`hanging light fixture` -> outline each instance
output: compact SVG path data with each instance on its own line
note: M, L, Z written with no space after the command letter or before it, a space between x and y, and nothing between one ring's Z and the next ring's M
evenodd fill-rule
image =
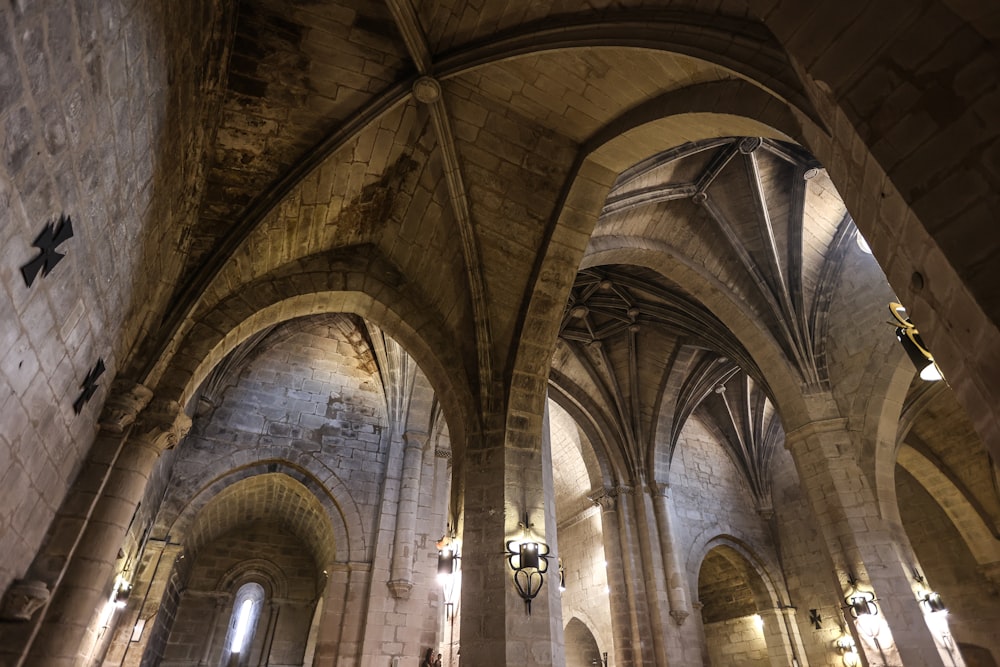
M537 596L544 582L544 575L547 571L548 565L549 547L543 542L533 539L527 513L525 513L523 521L520 525L523 536L519 539L511 539L506 542L506 557L509 565L513 572L514 584L519 594L525 602L527 615L531 615L531 601Z
M560 592L564 592L566 590L565 579L565 572L563 564L561 558L558 559L559 577L559 588Z
M897 325L895 332L898 340L911 361L916 367L921 378L926 381L937 381L943 379L943 375L931 354L924 344L916 327L908 317L905 308L897 302L892 302L888 305Z

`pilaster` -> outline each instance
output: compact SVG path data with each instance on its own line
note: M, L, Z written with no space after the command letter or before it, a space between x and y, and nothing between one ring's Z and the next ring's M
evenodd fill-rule
M176 402L150 401L151 394L143 387L136 385L110 399L101 419L101 428L88 461L94 464L83 471L74 484L71 503L83 496L92 498L88 511L82 517L76 504L64 505L67 515L79 520L78 537L65 555L65 564L57 577L52 598L35 635L29 639L19 665L28 664L39 667L71 666L77 664L87 656L99 634L98 622L111 594L117 554L158 457L165 449L175 446L187 434L191 421Z
M870 664L902 663L910 667L952 665L950 661L933 637L910 585L908 568L900 561L895 544L879 512L874 493L856 462L855 447L844 419L833 419L810 423L786 434L786 445L793 457L804 493L809 502L836 567L841 586L840 599L845 598L854 586L848 579L854 576L858 588L874 592L879 613L871 627L877 630L877 635L861 632L860 624L854 623L859 649L864 651Z

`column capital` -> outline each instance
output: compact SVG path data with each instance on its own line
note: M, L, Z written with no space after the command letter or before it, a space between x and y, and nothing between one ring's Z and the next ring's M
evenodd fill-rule
M135 440L140 444L149 446L160 453L177 445L186 435L190 429L192 424L191 418L186 415L178 402L171 400L156 399L152 401L147 408L143 410L136 422Z
M404 449L423 449L428 441L428 435L424 432L408 430L403 432L402 437L404 445Z
M670 488L669 483L653 481L648 484L648 490L651 496L658 497L669 498L670 496L669 492Z
M113 434L122 434L128 427L134 423L139 415L149 405L154 393L144 385L123 379L113 381L111 391L106 400L99 418L99 424L101 429Z
M602 511L613 511L616 506L616 499L615 495L612 495L610 489L602 489L597 492L588 496L595 506L601 507Z

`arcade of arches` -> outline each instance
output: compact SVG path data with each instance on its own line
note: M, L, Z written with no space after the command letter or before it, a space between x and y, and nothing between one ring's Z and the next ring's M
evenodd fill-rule
M443 667L704 665L976 667L1000 664L1000 374L1000 7L992 0L666 0L574 3L551 0L11 0L0 4L0 655L2 667L412 667L441 652ZM897 338L889 303L901 302L946 379L925 382ZM512 544L544 541L543 582Z

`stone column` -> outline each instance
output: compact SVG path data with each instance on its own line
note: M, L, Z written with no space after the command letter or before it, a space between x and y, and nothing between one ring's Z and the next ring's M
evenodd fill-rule
M122 667L139 667L142 656L150 642L158 616L161 612L177 558L183 552L183 547L175 544L169 544L156 540L149 540L146 544L145 552L147 559L145 567L139 571L137 580L146 582L143 590L133 590L133 597L142 596L135 620L125 630L129 635L126 639L128 643L121 663ZM143 622L142 633L137 641L131 641L131 636L135 623Z
M529 437L522 447L506 441L505 432L497 431L485 435L466 451L462 467L464 496L462 528L461 659L462 665L491 665L506 664L527 667L552 664L555 643L549 618L551 612L548 595L540 594L531 602L531 616L515 587L512 572L504 555L506 541L522 536L521 524L526 513L535 540L546 541L551 528L545 524L542 448L539 440ZM550 562L550 572L545 578L545 586L557 585L556 565Z
M396 514L396 525L394 537L389 586L393 596L399 599L408 599L413 585L413 553L415 529L417 516L424 443L427 435L408 431L403 434L404 452L400 491Z
M133 515L141 500L153 467L163 450L173 446L186 434L191 422L175 402L155 402L135 418L152 395L145 388L138 386L119 399L110 399L101 419L101 428L89 459L94 465L82 471L71 490L72 504L63 506L70 512L72 507L89 506L93 509L84 517L79 539L66 556L66 563L36 635L28 641L27 657L16 664L36 667L70 667L79 663L96 639L98 620L110 594L117 554ZM95 475L102 465L106 475ZM92 502L81 502L88 497L97 499Z
M654 507L667 581L667 592L670 614L678 626L683 625L690 612L688 600L686 576L681 566L678 551L674 546L676 541L673 531L672 500L669 494L669 485L652 482L650 486L650 492L654 499Z
M602 514L602 534L607 565L606 569L609 591L614 649L614 667L632 667L636 664L637 630L624 573L625 569L622 551L617 508L617 498L610 489L605 489L601 495L592 498L596 505L600 506Z
M941 667L952 664L932 637L911 587L908 567L900 561L894 542L879 512L874 493L856 461L854 447L845 419L831 419L808 424L786 434L786 446L792 454L804 493L811 507L835 565L842 589L839 596L841 600L850 592L849 575L853 575L862 589L875 592L877 599L880 634L873 639L856 630L859 649L865 653L870 664L904 664L908 667Z
M215 604L210 622L208 633L203 644L203 650L201 658L198 664L201 667L208 667L212 662L214 658L218 659L213 648L218 630L220 618L225 612L229 610L233 603L233 599L231 595L222 595L215 598Z
M663 557L660 551L660 542L653 530L656 526L651 496L644 491L641 481L634 496L635 500L637 534L639 539L639 558L641 565L641 581L647 602L651 631L654 665L668 665L666 638L670 629L666 625L665 611L667 600L663 568Z
M265 667L269 662L279 615L281 608L281 604L271 600L268 605L269 612L265 629L265 635L261 647L261 651L257 667Z
M654 632L649 622L650 608L646 595L641 562L641 549L636 534L636 522L633 504L634 491L631 487L619 486L613 491L617 496L618 528L624 575L628 591L633 632L633 658L636 665L656 665L651 636Z

